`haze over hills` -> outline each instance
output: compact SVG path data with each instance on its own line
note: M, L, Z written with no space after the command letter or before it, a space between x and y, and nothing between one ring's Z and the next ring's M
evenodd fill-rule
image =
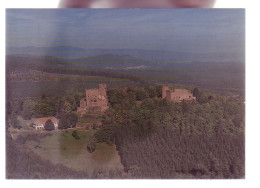
M116 55L106 54L104 55L90 56L85 58L81 58L73 59L72 62L82 66L85 67L87 66L93 68L119 68L136 67L142 65L149 65L152 63L139 58L138 58L128 55Z
M155 62L151 62L147 61L127 55L115 55L107 54L105 55L91 56L84 58L78 58L70 59L51 56L43 56L21 55L7 55L6 61L8 66L9 65L27 64L34 65L40 65L48 67L53 67L76 68L87 68L110 69L116 69L133 68L138 67L140 68L160 66Z
M131 49L86 49L77 47L69 46L44 47L36 47L30 46L32 47L25 47L17 48L11 47L7 48L7 55L15 55L24 56L28 55L33 56L50 56L69 59L81 59L89 57L91 61L95 61L99 58L94 58L89 56L100 56L106 57L103 55L110 55L125 56L124 59L129 59L129 57L131 61L131 56L142 61L165 62L181 62L185 61L194 62L244 62L245 56L244 58L244 53L216 52L209 53L201 52L199 53L187 52L167 51L157 50Z

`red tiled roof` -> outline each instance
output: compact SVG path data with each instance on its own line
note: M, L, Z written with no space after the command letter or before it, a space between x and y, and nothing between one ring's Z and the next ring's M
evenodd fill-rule
M36 125L39 124L44 124L48 121L46 120L50 120L54 123L58 123L59 121L57 118L53 117L42 117L44 118L39 118L34 121L34 122Z

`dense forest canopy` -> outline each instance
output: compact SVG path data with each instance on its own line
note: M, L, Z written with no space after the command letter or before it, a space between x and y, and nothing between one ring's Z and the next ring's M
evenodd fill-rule
M198 102L187 102L175 103L165 100L159 99L157 94L153 97L149 96L148 90L142 90L144 98L137 99L140 94L139 88L134 90L130 88L126 90L118 89L109 92L109 99L111 106L104 118L103 126L96 134L97 140L101 142L115 143L126 171L136 178L244 178L244 159L245 155L244 134L244 104L236 102L229 101L219 96L214 96L203 93L196 89L192 91L197 96Z
M102 118L102 126L94 130L96 136L91 139L95 142L88 144L88 150L93 153L96 143L102 143L115 144L120 156L124 169L124 177L117 173L116 178L244 178L245 174L245 141L244 137L245 127L245 114L244 103L226 97L222 97L216 94L203 92L196 88L192 90L193 95L197 97L197 101L184 101L176 103L161 98L161 87L147 86L143 87L132 87L108 89L107 93L109 104L109 108ZM15 128L19 128L20 124L15 116L20 115L25 119L29 119L34 117L55 116L59 118L61 122L58 129L66 129L77 124L78 118L74 113L79 105L79 101L85 94L74 90L68 90L63 97L50 97L42 96L36 99L18 100L10 100L7 104L8 125L16 124ZM111 179L116 176L110 175ZM25 152L20 155L27 155ZM77 137L76 132L73 137Z

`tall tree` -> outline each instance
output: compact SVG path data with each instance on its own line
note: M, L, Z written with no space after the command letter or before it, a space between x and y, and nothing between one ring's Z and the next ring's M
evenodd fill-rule
M26 100L25 100L23 104L23 108L22 115L25 120L30 120L34 114L35 112L35 106L36 104L34 100L28 99Z
M68 120L69 121L71 126L74 127L75 127L78 121L78 116L74 113L69 113L71 114L66 114L65 116Z
M46 131L51 131L55 129L54 123L49 119L50 120L47 120L44 126L44 127Z
M90 135L87 143L87 150L91 153L95 151L97 142L96 143L96 139L94 135Z
M65 117L67 116L63 116L63 118L62 116L59 122L58 129L66 129L70 127L71 125L70 126L70 121Z
M13 113L12 115L11 113L10 120L11 121L9 121L12 127L16 129L21 129L22 128L21 123L18 119L16 115Z

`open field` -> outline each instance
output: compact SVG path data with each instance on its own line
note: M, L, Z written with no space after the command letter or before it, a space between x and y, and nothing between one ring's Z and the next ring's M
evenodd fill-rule
M96 169L101 169L105 171L109 171L111 169L122 169L123 167L120 161L120 158L116 150L115 145L108 145L104 143L98 143L96 149L93 153L89 153L86 148L89 136L93 132L82 129L81 131L77 130L80 137L80 139L78 140L71 136L72 130L60 132L54 132L49 136L42 138L40 142L32 141L26 141L26 146L39 155L44 159L49 161L54 164L61 164L67 167L71 168L75 170L86 170L91 173Z

